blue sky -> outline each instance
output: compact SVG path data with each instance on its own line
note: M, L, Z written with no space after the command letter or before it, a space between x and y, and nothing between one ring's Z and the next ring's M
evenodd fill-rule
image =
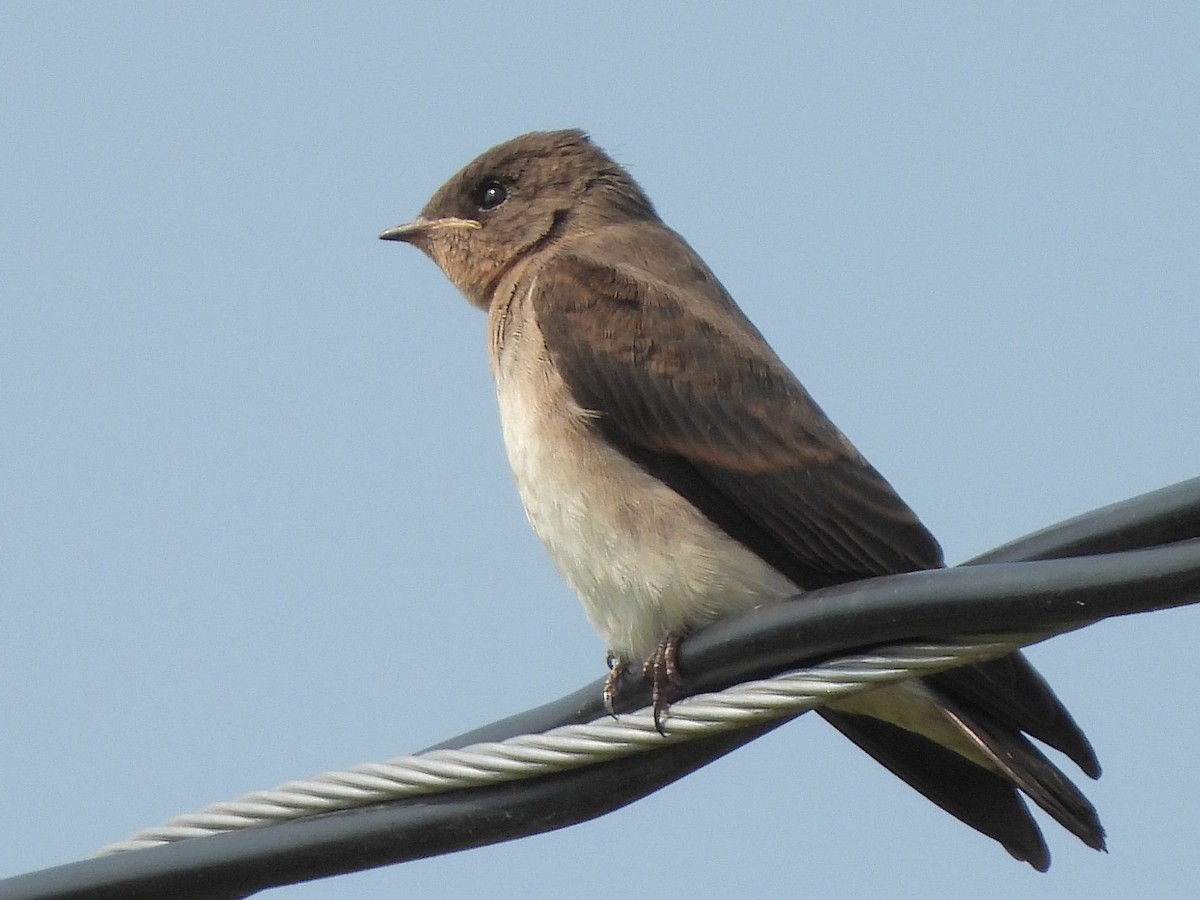
M570 691L602 673L603 648L526 526L505 464L486 361L484 321L418 252L375 240L379 230L410 218L443 180L489 145L531 129L583 126L642 182L666 221L689 239L823 406L935 531L953 562L1077 513L1199 474L1198 376L1200 9L1194 5L780 4L757 11L664 5L331 4L177 5L4 4L0 13L0 280L0 635L0 876L66 862L180 812L305 775L404 753ZM593 823L529 840L279 891L286 898L454 895L604 897L654 889L692 897L774 894L905 897L1187 897L1199 879L1200 777L1195 776L1197 609L1109 622L1034 649L1033 656L1094 740L1106 775L1088 788L1109 831L1109 855L1091 853L1043 818L1055 866L1040 876L918 797L814 717L807 717L643 802Z

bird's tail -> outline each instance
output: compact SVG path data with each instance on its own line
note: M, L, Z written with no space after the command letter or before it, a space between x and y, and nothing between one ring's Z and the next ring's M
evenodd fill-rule
M1098 777L1100 767L1085 737L1054 695L1023 657L953 671L911 685L910 695L920 696L941 720L939 727L957 733L956 739L947 742L929 729L916 730L855 710L822 708L822 716L889 770L961 821L1002 844L1010 854L1045 872L1051 857L1040 830L1020 796L1021 792L1092 849L1104 849L1104 831L1095 808L1082 793L1022 732L1030 734L1069 754L1089 776ZM1012 677L1018 677L1024 690L1013 692ZM999 688L1003 682L1006 691L988 691L987 684Z

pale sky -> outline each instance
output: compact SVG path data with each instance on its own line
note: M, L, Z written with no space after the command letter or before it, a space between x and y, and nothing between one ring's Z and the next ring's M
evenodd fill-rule
M71 861L179 813L294 778L402 754L562 695L603 674L604 648L526 526L504 457L486 359L484 320L417 251L375 240L379 230L410 218L445 178L491 144L530 130L582 126L632 172L832 416L925 520L954 562L1074 514L1197 475L1200 242L1200 5L793 4L713 13L691 5L337 4L70 5L9 3L0 13L0 350L0 708L0 877ZM1200 779L1195 772L1198 609L1106 623L1036 648L1032 655L1094 741L1106 774L1086 787L1109 831L1109 854L1091 852L1039 813L1055 863L1041 876L924 800L811 715L630 808L556 834L276 891L279 898L466 896L611 898L619 894L1024 898L1189 897L1200 877Z

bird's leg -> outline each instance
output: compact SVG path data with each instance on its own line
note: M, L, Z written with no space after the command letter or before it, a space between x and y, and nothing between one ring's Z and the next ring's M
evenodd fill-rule
M669 685L681 685L683 681L678 665L678 652L681 635L675 632L669 632L659 643L651 655L643 665L643 675L651 681L654 723L657 731L665 737L665 731L662 724L662 715L669 706L667 691Z
M614 706L618 683L627 665L611 648L606 655L606 662L609 672L605 680L602 693L604 706L608 713L615 718L615 711Z

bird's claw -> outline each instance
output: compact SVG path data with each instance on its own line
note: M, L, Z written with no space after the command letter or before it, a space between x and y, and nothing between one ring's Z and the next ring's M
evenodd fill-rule
M609 715L615 717L615 699L619 681L626 668L626 663L611 650L607 652L606 660L609 671L604 683L602 694L604 706Z
M680 685L683 681L678 664L678 651L681 638L679 634L672 632L666 635L643 665L643 675L651 681L652 693L653 717L656 730L664 737L663 716L669 706L668 690L671 685Z

